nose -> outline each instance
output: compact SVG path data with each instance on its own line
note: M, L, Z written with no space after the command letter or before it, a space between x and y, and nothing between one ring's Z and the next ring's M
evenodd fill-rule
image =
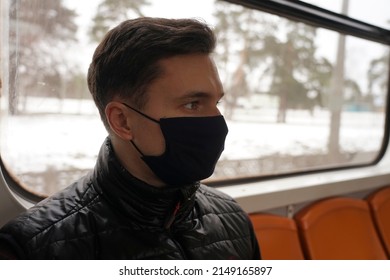
M211 106L207 113L208 116L217 116L222 115L219 106L218 108L218 104L215 104L217 105L213 105L212 108Z

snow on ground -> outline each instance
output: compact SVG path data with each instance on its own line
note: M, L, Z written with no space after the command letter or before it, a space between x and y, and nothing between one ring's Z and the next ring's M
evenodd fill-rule
M13 171L17 173L34 172L40 172L45 171L48 167L57 169L59 170L73 168L85 169L93 167L97 153L103 141L107 134L93 102L84 100L80 103L72 100L60 103L60 101L47 99L45 100L37 99L36 102L28 102L29 106L26 109L27 114L23 114L14 116L9 116L1 123L1 154L4 160ZM50 113L35 113L38 111L45 111ZM62 114L54 113L56 112L62 112Z

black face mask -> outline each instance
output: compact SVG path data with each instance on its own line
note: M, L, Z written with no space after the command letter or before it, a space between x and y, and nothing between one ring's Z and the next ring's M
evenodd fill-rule
M224 144L228 129L225 121L222 115L207 117L184 117L162 118L158 121L124 103L123 104L127 107L138 113L148 119L159 124L165 139L166 146L163 154L159 156L152 156L144 155L132 140L131 142L141 155L143 160L156 175L165 183L173 186L190 184L209 177L214 172L215 166L224 148Z

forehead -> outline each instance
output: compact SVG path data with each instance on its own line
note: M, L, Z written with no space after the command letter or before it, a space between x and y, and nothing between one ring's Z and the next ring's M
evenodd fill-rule
M160 90L164 89L168 91L174 91L178 93L191 90L191 91L208 92L212 93L216 91L219 95L223 91L222 86L217 69L213 60L208 54L191 54L189 55L180 55L161 60L159 63L162 73L158 79L157 78L151 87L159 87Z
M179 70L183 74L190 73L197 70L201 69L205 70L206 69L212 71L217 71L213 60L210 55L206 54L188 54L186 55L179 55L160 60L159 64L160 64L168 75Z

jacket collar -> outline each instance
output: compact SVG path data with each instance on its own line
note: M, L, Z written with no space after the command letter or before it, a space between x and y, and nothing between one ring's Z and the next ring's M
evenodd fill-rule
M117 158L112 147L110 139L108 137L103 144L99 153L96 165L93 172L92 181L94 185L102 194L112 206L126 216L133 227L145 228L149 230L156 230L170 227L174 220L185 218L191 210L194 203L196 190L199 188L199 183L185 186L158 188L150 185L132 176L121 164Z

